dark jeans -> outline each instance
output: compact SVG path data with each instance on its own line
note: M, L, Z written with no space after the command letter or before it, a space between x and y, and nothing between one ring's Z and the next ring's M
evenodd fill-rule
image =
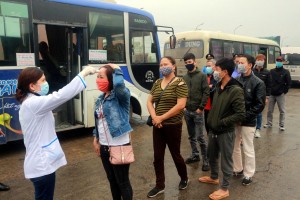
M221 152L221 169L223 173L223 180L221 184L221 188L226 189L229 187L229 182L232 176L233 172L233 160L232 156L233 152L235 137L235 133L233 130L232 132L228 132L218 135L214 135L211 131L209 134L208 151L209 161L211 169L211 178L213 179L217 179L218 177L219 168L219 164L218 160Z
M107 177L109 181L113 200L132 200L133 196L133 192L131 184L129 178L129 170L130 164L120 165L112 165L109 160L109 155L108 146L101 145L100 150L102 163L107 175Z
M203 111L202 113L198 113L195 111L190 111L186 110L184 113L185 119L187 126L189 136L189 140L191 145L192 151L192 156L199 156L199 152L197 147L197 143L199 143L201 150L202 157L206 160L207 158L207 146L203 132L203 124L204 126L203 119Z
M257 129L259 129L260 131L262 124L262 113L259 113L257 116L256 130Z
M35 200L53 200L55 185L55 171L54 173L40 177L30 179L32 182L34 186L35 192Z
M154 165L156 176L156 187L160 189L164 189L165 187L164 161L165 149L167 144L174 162L181 180L187 180L187 169L183 158L180 153L181 138L182 128L182 123L178 124L170 125L165 125L161 128L153 127L153 137L154 159Z
M208 116L210 110L204 110L204 115L205 127L207 135L208 135L209 131L208 122L207 124Z

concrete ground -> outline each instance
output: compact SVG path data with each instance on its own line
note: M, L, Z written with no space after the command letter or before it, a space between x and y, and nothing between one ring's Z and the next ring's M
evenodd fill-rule
M300 199L300 175L299 171L300 161L300 110L299 106L300 94L300 89L291 89L286 100L286 132L281 132L278 128L278 107L275 108L274 119L274 125L272 129L262 129L261 133L262 137L255 140L256 162L256 172L252 184L248 186L242 186L241 182L241 178L233 178L231 182L230 195L227 199L238 200L268 199L277 200L287 199L292 200ZM95 156L92 146L92 138L90 128L77 131L70 131L59 135L60 141L68 161L68 165L59 169L56 174L56 181L55 200L93 200L95 199L106 200L112 199L108 182L100 159ZM140 200L147 199L146 195L151 188L155 186L155 177L153 165L152 133L152 129L145 124L145 121L136 118L131 122L134 130L132 135L136 162L130 166L130 177L134 193L134 199ZM0 200L29 200L34 199L34 192L32 183L24 178L23 169L23 165L25 153L25 149L22 142L15 142L0 146L0 181L9 185L12 190L5 192L0 192ZM187 166L190 183L189 187L183 191L178 191L178 184L180 180L168 149L167 148L165 159L166 186L165 193L154 198L158 200L168 200L209 199L208 195L219 187L198 182L198 178L203 175L209 175L209 173L201 171L201 162L193 164ZM182 144L181 149L183 157L186 158L190 155L190 147L187 134L186 126L184 124L182 136ZM264 112L264 124L266 120L266 112Z

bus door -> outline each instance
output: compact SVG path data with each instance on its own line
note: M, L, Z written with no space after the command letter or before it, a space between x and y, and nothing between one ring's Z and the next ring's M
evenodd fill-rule
M265 55L266 59L265 63L264 64L264 68L267 68L267 64L269 63L268 60L269 60L268 55L268 47L266 46L260 46L259 49L259 53Z
M83 54L83 34L84 28L80 27L73 27L43 24L36 24L36 31L38 36L37 47L40 53L37 56L39 60L39 66L44 72L49 85L49 93L56 91L68 84L79 72L82 59L81 58ZM53 111L55 119L56 127L59 130L65 130L77 127L83 127L83 113L82 94L77 94L73 99L62 105Z

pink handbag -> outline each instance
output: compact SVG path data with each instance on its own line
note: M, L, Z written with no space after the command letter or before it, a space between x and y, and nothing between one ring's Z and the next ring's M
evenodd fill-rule
M134 162L135 160L132 145L130 144L131 145L114 146L110 146L110 156L109 161L110 159L111 164L116 165L129 164Z

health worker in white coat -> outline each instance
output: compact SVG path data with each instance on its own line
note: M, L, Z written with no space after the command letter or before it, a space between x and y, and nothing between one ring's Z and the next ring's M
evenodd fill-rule
M52 110L56 108L69 100L86 88L84 77L90 74L93 74L97 71L92 67L88 66L79 73L71 82L61 89L48 95L49 87L43 71L36 67L29 67L22 70L18 78L18 82L16 98L21 104L19 112L19 118L24 138L24 143L26 148L26 152L24 164L24 168L25 178L30 179L34 185L35 193L35 200L52 200L54 195L55 181L55 173L58 168L67 164L65 155L60 145L55 129L55 124Z

